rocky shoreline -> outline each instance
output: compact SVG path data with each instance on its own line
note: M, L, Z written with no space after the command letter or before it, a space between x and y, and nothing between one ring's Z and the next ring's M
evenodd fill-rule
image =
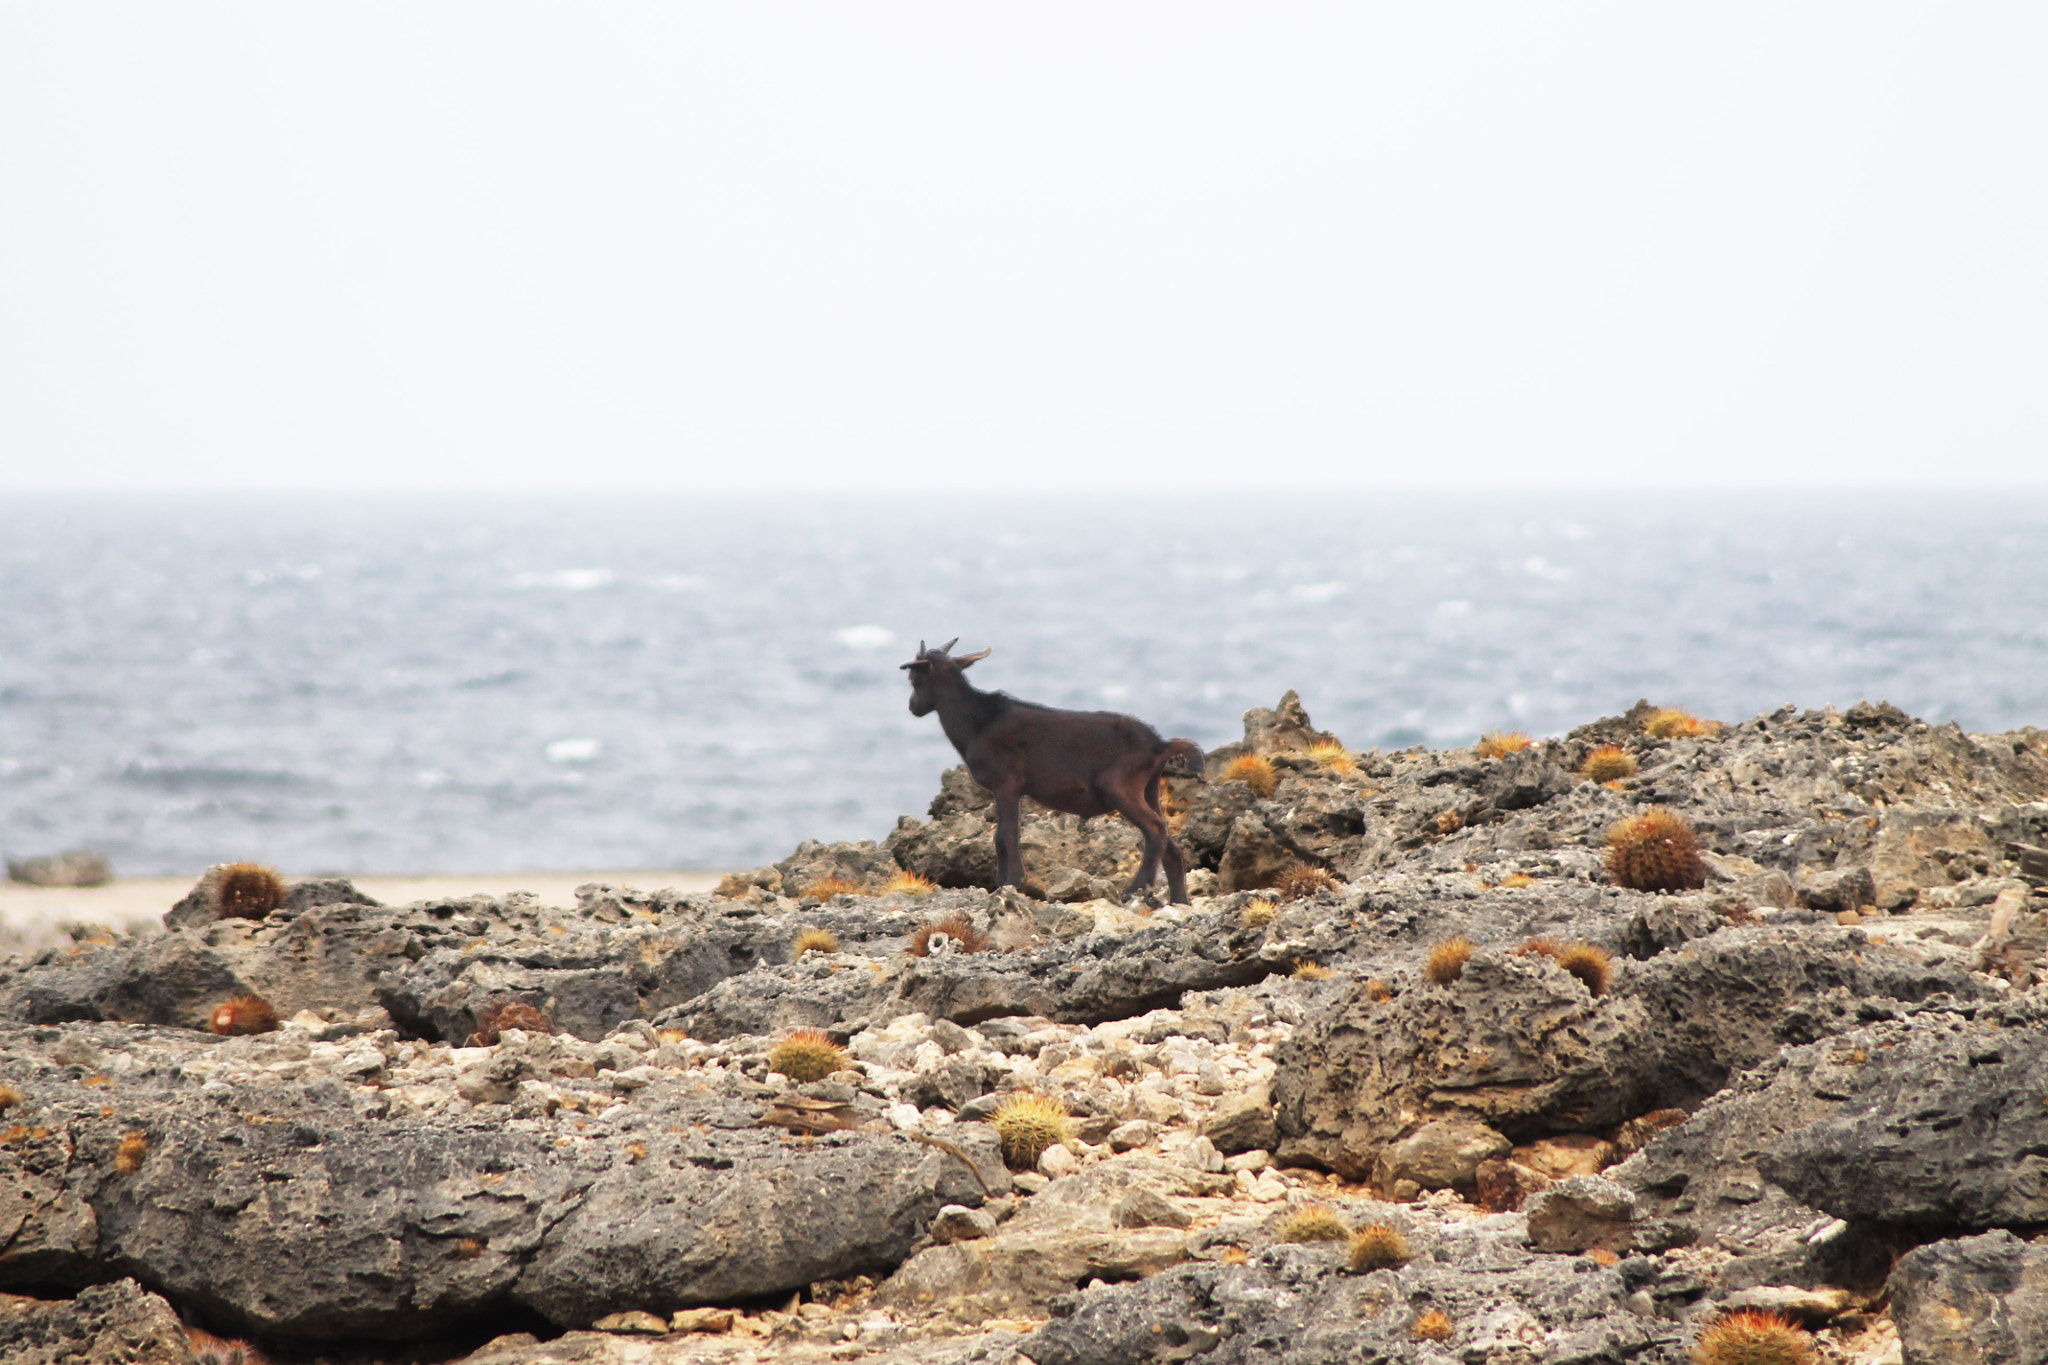
M2048 1361L2048 734L1968 735L1875 705L1771 715L1659 739L1647 705L1530 746L1347 755L1288 695L1171 792L1193 872L1191 906L1115 902L1142 846L1122 821L1026 814L1026 889L992 893L991 805L960 769L880 843L810 844L703 894L585 885L569 907L512 894L377 905L344 880L300 882L263 918L225 917L205 881L147 935L95 931L0 968L0 1350L7 1361L257 1359L641 1362L842 1360L1110 1365L1143 1361L1679 1362L1730 1311L1768 1309L1812 1332L1823 1361ZM1602 849L1615 823L1652 805L1678 811L1699 835L1704 887L1656 894L1613 884ZM1017 1162L990 1121L1015 1093L1054 1096L1071 1115L1066 1140ZM771 1069L770 1053L795 1030L820 1030L845 1057L808 1084ZM1343 1241L1297 1240L1315 1225L1387 1228L1401 1255L1356 1266ZM222 1004L257 995L281 1026L226 1038L207 1030ZM1581 774L1609 746L1634 772L1602 782ZM1569 971L1553 947L1585 943L1599 970ZM496 1027L508 1004L539 1011L532 1027ZM1469 940L1453 971L1440 945Z

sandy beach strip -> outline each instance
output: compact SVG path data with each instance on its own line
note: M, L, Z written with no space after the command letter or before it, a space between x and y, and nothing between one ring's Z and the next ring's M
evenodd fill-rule
M119 878L98 887L42 887L0 881L0 953L23 951L44 945L74 923L98 924L122 933L159 927L162 914L192 889L199 875ZM716 886L723 873L686 870L540 872L351 877L354 884L366 894L389 906L425 899L483 894L500 896L517 891L532 892L544 905L574 906L576 887L594 881L649 891L670 888L685 892L707 891Z

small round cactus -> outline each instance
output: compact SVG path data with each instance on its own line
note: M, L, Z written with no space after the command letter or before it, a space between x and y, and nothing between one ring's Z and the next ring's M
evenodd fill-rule
M902 869L895 873L882 887L882 894L905 894L917 896L929 894L937 889L936 883L924 876L908 869Z
M777 1043L768 1056L769 1068L800 1084L821 1080L846 1066L846 1054L825 1032L814 1029L804 1029L793 1032Z
M987 935L976 928L971 920L964 914L956 912L942 919L921 925L913 934L909 951L912 956L923 957L930 955L937 939L949 939L955 951L967 953L979 953L987 947Z
M1585 985L1590 994L1597 997L1605 994L1611 977L1612 959L1608 953L1596 945L1581 941L1567 946L1557 958L1559 965Z
M1693 1347L1692 1358L1696 1365L1809 1365L1814 1359L1811 1336L1778 1314L1759 1310L1742 1310L1723 1316L1703 1331Z
M1589 780L1602 784L1632 777L1637 773L1637 761L1628 750L1618 745L1597 746L1581 764L1580 773Z
M1398 1268L1413 1258L1405 1238L1399 1231L1386 1224L1373 1224L1357 1232L1351 1239L1348 1255L1349 1266L1354 1272L1363 1273L1379 1269Z
M1339 886L1337 879L1324 869L1298 864L1288 869L1277 878L1274 890L1282 901L1291 901L1305 899Z
M1309 1204L1288 1214L1281 1222L1277 1231L1278 1240L1285 1243L1350 1242L1354 1231L1344 1217L1324 1204Z
M1005 1161L1015 1169L1029 1170L1049 1147L1067 1140L1071 1132L1071 1124L1066 1106L1054 1097L1031 1092L1017 1092L1003 1102L990 1119L1001 1142Z
M124 1134L117 1147L114 1160L114 1166L117 1173L123 1176L133 1175L141 1166L148 1153L150 1145L148 1135L139 1129Z
M1476 946L1465 936L1456 936L1434 945L1425 961L1424 972L1427 979L1438 984L1447 985L1459 979Z
M1341 775L1353 772L1357 769L1357 757L1342 744L1334 741L1321 741L1308 745L1304 751L1305 755L1331 771Z
M1271 923L1277 916L1278 910L1273 900L1259 899L1246 903L1240 912L1241 920L1247 927L1259 928Z
M1653 807L1616 823L1608 832L1605 865L1611 879L1619 885L1646 892L1678 891L1704 887L1707 871L1693 829L1683 817L1665 807Z
M1411 1335L1415 1340L1448 1341L1454 1334L1454 1324L1446 1314L1439 1310L1431 1309L1418 1316L1410 1326Z
M1303 960L1296 964L1292 973L1293 979L1300 980L1316 981L1329 979L1333 974L1330 968L1312 960Z
M215 883L215 896L219 914L223 917L262 919L285 903L290 888L274 868L251 862L235 862L219 866Z
M810 952L818 952L828 954L836 953L839 948L838 940L831 930L820 927L808 927L798 933L792 943L792 955L798 959Z
M839 895L863 895L860 883L837 874L830 874L810 882L803 891L803 896L815 898L821 902L829 901Z
M1487 732L1476 745L1477 756L1483 759L1495 759L1530 748L1533 742L1525 732Z
M1703 720L1683 710L1666 708L1654 712L1644 721L1644 731L1652 737L1661 739L1697 737L1710 734L1720 728L1717 723Z
M218 1006L210 1016L209 1027L214 1034L222 1036L247 1036L276 1030L281 1023L273 1006L260 995L249 994L236 997Z
M1262 755L1246 754L1233 759L1223 770L1220 780L1226 782L1234 781L1243 782L1261 799L1270 798L1277 789L1279 777L1277 769L1271 759Z

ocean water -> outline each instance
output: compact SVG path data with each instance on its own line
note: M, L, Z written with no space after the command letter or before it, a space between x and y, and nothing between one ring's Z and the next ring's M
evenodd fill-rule
M1225 498L1058 497L102 498L12 495L0 549L0 849L15 856L91 844L126 874L184 873L227 858L257 858L297 874L748 866L782 855L801 838L882 838L902 813L921 814L952 754L934 720L909 716L901 664L921 640L995 650L974 679L1050 705L1121 710L1211 746L1240 736L1242 711L1297 688L1313 719L1357 747L1458 744L1496 727L1549 735L1647 698L1730 721L1777 707L1886 699L1921 717L1987 731L2048 722L2048 493L2006 495L1683 494L1497 498L1368 494Z

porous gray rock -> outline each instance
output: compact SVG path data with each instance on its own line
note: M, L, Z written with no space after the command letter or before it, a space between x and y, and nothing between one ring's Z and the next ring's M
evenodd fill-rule
M80 848L51 855L7 860L8 877L14 882L44 887L89 887L102 885L112 879L112 873L108 859L96 850Z
M1901 1256L1886 1283L1906 1365L2043 1365L2048 1362L2048 1246L2028 1243L2002 1229L1971 1237L1930 1243Z
M201 1365L173 1308L162 1298L141 1288L131 1277L85 1286L72 1298L52 1301L0 1294L0 1358L14 1365Z
M1513 1144L1487 1125L1461 1119L1436 1119L1382 1149L1374 1170L1374 1182L1384 1189L1393 1189L1408 1181L1420 1189L1473 1189L1480 1163L1507 1155Z
M67 1031L0 1025L0 1054L23 1097L10 1113L34 1119L0 1149L0 1186L13 1227L0 1285L79 1284L128 1270L220 1323L278 1339L403 1338L470 1321L519 1303L572 1327L642 1304L678 1307L767 1293L896 1264L909 1255L942 1205L980 1203L982 1183L952 1152L888 1132L838 1131L802 1143L754 1123L764 1106L650 1068L643 1085L557 1095L576 1106L510 1120L488 1094L475 1106L415 1083L396 1099L373 1086L348 1085L314 1063L354 1045L398 1049L389 1033L319 1040L297 1029L240 1039L84 1024L118 1082L87 1088L55 1056ZM997 1139L986 1126L958 1124L948 1137L980 1170L1001 1171ZM592 1107L622 1109L594 1132L572 1122ZM610 1061L640 1055L622 1043L587 1050ZM510 1046L474 1052L514 1063Z
M1879 944L1855 930L1795 931L1729 928L1630 968L1597 998L1547 957L1481 949L1450 984L1420 983L1385 1002L1358 981L1312 1012L1279 1052L1274 1091L1282 1140L1278 1155L1363 1177L1379 1149L1439 1117L1483 1122L1519 1142L1547 1134L1606 1128L1650 1110L1695 1104L1724 1084L1732 1071L1769 1057L1779 1046L1849 1029L1883 1000L1909 1004L1941 993L1980 999L1993 991L1960 967L1931 963Z
M2038 1020L2005 1013L1923 1015L1909 1026L1886 1025L1844 1036L1825 1054L1790 1057L1777 1085L1803 1084L1830 1107L1781 1135L1757 1156L1758 1172L1802 1202L1852 1222L1957 1231L2048 1225L2048 1009Z

